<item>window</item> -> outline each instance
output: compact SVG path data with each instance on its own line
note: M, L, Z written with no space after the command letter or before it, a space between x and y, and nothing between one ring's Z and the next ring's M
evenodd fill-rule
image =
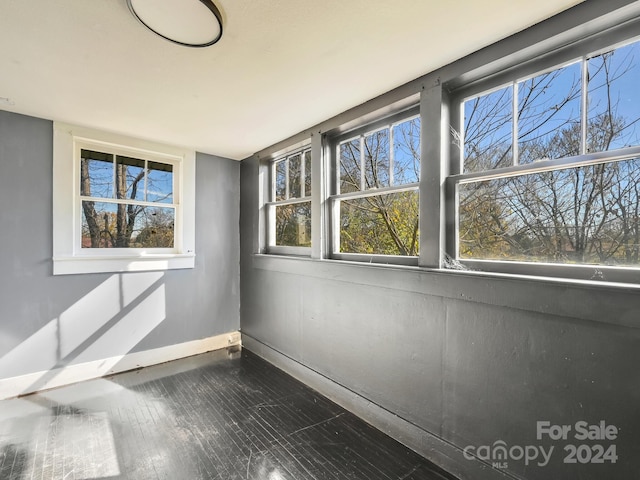
M309 255L311 244L311 150L307 148L277 159L271 163L270 168L271 190L270 195L271 201L267 205L269 220L269 252Z
M417 263L419 240L419 211L420 145L420 117L414 114L410 116L405 113L387 122L334 140L335 170L334 194L330 198L332 207L333 243L333 258L404 263ZM390 258L389 256L407 257L407 261Z
M56 124L54 132L54 274L194 268L194 153L81 128Z
M82 225L80 243L80 249L115 248L144 248L165 249L172 253L175 243L175 232L174 228L177 206L174 202L174 164L124 156L105 152L109 149L103 148L99 151L80 148L80 201L82 213Z
M592 278L607 278L607 267L640 267L640 95L637 85L640 80L640 41L599 51L463 99L461 106L463 141L460 174L452 176L457 206L457 257L480 269L494 269L496 261L522 262L589 266Z
M311 242L311 205L314 210L314 258L344 260L577 279L636 283L640 264L640 99L640 50L638 9L624 13L612 11L580 23L579 17L566 17L572 28L563 31L557 23L540 43L524 43L537 35L520 34L518 42L502 42L459 60L315 127L312 137L316 177L310 182L307 153L299 150L268 163L270 183L267 205L268 242L257 242L269 252L307 253ZM313 203L308 191L313 188Z

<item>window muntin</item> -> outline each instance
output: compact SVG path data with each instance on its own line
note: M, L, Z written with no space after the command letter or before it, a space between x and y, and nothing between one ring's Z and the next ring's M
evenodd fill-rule
M456 192L457 218L457 255L460 260L481 260L601 266L638 266L636 232L639 228L638 205L636 186L640 176L639 147L640 97L635 87L640 81L640 41L598 52L462 101L463 157L463 173L451 177Z
M371 130L363 129L362 133L356 136L337 138L334 143L335 147L336 194L331 197L334 236L333 245L333 256L339 258L342 254L351 255L406 256L417 257L419 241L418 207L419 203L418 184L420 173L420 117L412 115Z
M274 160L270 165L271 177L271 200L267 205L269 216L269 227L268 250L274 253L283 253L306 254L311 245L311 150L307 148Z
M173 178L174 165L167 163L117 154L111 152L81 148L80 153L80 169L79 188L82 216L82 222L80 247L84 249L109 248L171 249L175 246L174 229L177 205L171 203L174 197ZM163 204L155 207L154 203Z

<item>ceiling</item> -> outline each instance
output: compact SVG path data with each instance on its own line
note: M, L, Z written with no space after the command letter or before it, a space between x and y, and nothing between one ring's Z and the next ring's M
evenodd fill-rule
M214 0L223 14L225 31L220 43L206 48L188 48L170 43L146 30L130 13L124 0L0 0L0 109L81 125L194 149L239 160L374 97L581 2L574 0L323 0Z

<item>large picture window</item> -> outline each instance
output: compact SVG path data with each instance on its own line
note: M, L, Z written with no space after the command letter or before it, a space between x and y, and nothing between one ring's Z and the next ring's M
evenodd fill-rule
M489 260L581 265L596 267L640 267L640 89L640 41L600 51L464 99L461 103L463 140L461 174L453 177L457 198L457 252L459 260ZM479 269L490 268L485 262Z
M420 175L420 117L416 115L409 116L405 114L390 121L348 136L335 139L334 143L336 180L334 185L335 193L331 198L333 217L333 257L357 260L369 260L394 261L389 256L411 257L416 264L419 251L419 194L418 190Z

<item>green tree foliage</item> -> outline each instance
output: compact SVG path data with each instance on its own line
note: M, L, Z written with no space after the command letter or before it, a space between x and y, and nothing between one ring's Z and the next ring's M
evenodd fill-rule
M419 238L419 223L418 219L419 197L417 190L412 190L371 195L340 201L340 252L352 253L414 256L418 254ZM376 189L416 182L419 180L420 155L420 124L418 119L411 119L400 124L369 133L360 138L342 143L339 149L340 171L340 192L345 193L361 191L371 193Z
M418 220L418 193L414 191L410 191L384 195L367 197L341 202L341 251L351 253L379 254L392 255L406 255L413 256L418 254L419 237Z
M146 218L144 225L135 238L131 242L130 246L138 248L172 248L174 243L174 223L173 214L166 209L147 207L143 214Z
M311 202L305 202L303 203L292 204L277 206L276 209L275 235L276 241L276 245L285 246L290 246L311 247Z

